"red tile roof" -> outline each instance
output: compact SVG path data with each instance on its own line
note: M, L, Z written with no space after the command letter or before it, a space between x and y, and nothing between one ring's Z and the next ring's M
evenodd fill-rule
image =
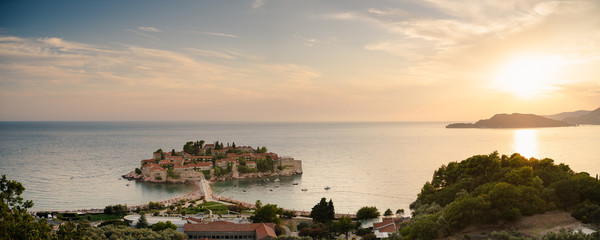
M255 232L257 235L257 239L275 238L276 236L273 223L258 223L236 224L230 222L222 221L216 221L211 223L203 224L184 224L184 232L203 232L207 231L214 232Z
M401 218L391 218L389 219L384 219L383 222L373 224L373 230L379 230L379 232L395 232L398 228L400 223L402 223L403 219Z

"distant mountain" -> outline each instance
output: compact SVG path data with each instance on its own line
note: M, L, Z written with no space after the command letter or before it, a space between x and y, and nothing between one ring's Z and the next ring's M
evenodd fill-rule
M563 120L572 124L587 124L600 125L600 108L599 108L595 110L579 116L568 117L563 119Z
M582 116L587 114L591 112L592 111L580 110L579 111L569 112L564 112L552 115L544 115L543 117L549 118L551 119L563 121L567 118L574 118Z
M551 127L556 127L571 126L575 125L564 121L555 120L540 116L532 114L526 114L514 113L512 114L495 114L492 118L488 119L480 120L473 124L471 123L456 123L447 125L446 128L530 128Z

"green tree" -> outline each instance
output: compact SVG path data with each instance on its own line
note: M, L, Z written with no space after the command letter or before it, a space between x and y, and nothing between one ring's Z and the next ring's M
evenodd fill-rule
M377 208L373 206L370 207L366 206L364 207L363 207L358 210L356 215L358 220L370 219L379 217L380 215L380 214Z
M172 223L173 222L169 221L164 222L160 221L151 226L152 231L158 232L167 229L177 230L177 226Z
M267 223L271 222L274 223L278 225L281 223L281 219L278 216L278 212L280 211L277 205L267 204L268 205L262 206L263 207L257 209L254 214L249 218L255 223Z
M318 203L313 207L311 211L310 216L315 222L326 223L332 221L335 217L334 208L332 200L329 201L329 204L326 200L326 198L322 198L319 203Z
M149 225L145 216L146 215L142 213L138 220L138 221L135 226L135 227L139 229L142 228L148 228L149 226Z
M256 200L255 205L257 209L258 209L262 207L262 202L260 200Z
M404 215L405 210L403 209L398 209L397 211L396 209L396 214L398 215L402 215L400 216Z
M393 214L392 210L388 208L384 213L384 216L392 216Z
M333 223L333 228L337 233L346 235L345 236L347 240L349 236L349 232L354 229L356 229L356 223L353 222L351 218L346 216L342 216L338 221Z
M33 207L33 202L29 200L26 201L20 196L25 190L21 183L13 180L8 180L4 174L0 180L0 239L51 239L51 229L45 220L36 221L33 216L27 213L27 209Z

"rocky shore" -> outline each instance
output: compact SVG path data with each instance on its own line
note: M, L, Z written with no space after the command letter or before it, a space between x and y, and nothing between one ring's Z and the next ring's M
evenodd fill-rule
M280 171L274 172L268 171L266 172L261 172L241 174L229 174L222 176L217 177L217 175L208 180L212 182L217 182L230 180L235 179L243 179L258 178L273 177L290 176L303 173L300 171L294 171L296 172L288 171ZM167 178L162 180L158 180L153 177L144 176L143 174L138 174L134 171L133 171L121 176L125 179L130 180L134 180L142 182L161 183L195 183L202 178L193 178L179 179Z

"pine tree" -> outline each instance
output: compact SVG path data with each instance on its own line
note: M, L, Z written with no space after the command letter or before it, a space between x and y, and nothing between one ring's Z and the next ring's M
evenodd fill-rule
M140 218L138 220L137 224L134 226L139 229L140 228L148 228L149 226L149 225L146 218L144 214L141 214Z

